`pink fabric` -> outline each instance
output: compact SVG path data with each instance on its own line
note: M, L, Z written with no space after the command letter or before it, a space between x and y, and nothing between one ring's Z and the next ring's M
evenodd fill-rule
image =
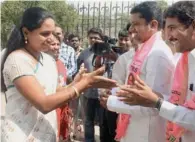
M142 65L149 52L150 52L152 47L154 43L157 38L161 38L160 34L159 33L155 33L150 39L144 43L140 49L139 51L138 49L134 56L131 64L129 70L130 68L130 73L129 75L127 84L132 84L132 76L135 75L139 74L141 70ZM116 135L115 139L118 140L125 136L127 128L130 122L131 115L125 114L119 114L118 119L117 127L116 131Z
M188 55L189 52L185 52L180 59L176 67L172 89L172 94L169 101L174 104L179 105L181 105L187 108L194 109L195 109L195 97L188 101L186 101L186 97L188 92ZM172 122L168 121L167 126L166 138L166 142L179 142L179 140L182 135L185 131L185 129L179 126Z
M184 105L186 107L190 109L195 109L195 96L193 96L191 100L187 101Z
M70 127L69 127L71 122L71 118L72 112L70 108L68 102L67 104L63 106L56 109L57 114L58 128L58 135L60 139L60 141L64 141L69 140L70 134ZM58 80L59 86L64 87L66 84L67 74L66 76L67 71L65 66L62 61L58 59L56 62L58 73Z
M59 85L63 87L64 86L66 85L67 76L66 73L67 75L67 70L65 66L61 60L59 58L56 62L58 73L58 79Z

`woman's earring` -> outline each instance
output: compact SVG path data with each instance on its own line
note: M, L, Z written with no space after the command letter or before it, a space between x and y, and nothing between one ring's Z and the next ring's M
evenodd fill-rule
M26 36L25 38L25 44L27 44L28 43L27 38Z

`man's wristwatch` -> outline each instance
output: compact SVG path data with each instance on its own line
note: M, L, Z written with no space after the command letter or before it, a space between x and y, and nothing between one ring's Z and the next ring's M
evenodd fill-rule
M156 108L160 111L161 106L163 102L163 99L161 98L159 98L155 105L155 109Z

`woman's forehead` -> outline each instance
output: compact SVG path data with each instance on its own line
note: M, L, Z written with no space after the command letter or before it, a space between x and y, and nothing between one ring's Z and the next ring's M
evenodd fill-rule
M49 18L47 19L45 19L40 28L40 30L48 30L55 31L55 21L53 19Z

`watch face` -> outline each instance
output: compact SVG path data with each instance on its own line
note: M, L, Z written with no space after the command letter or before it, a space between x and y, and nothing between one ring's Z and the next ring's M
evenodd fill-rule
M160 111L161 106L163 102L163 99L159 98L157 102L156 103L155 108L156 108Z

